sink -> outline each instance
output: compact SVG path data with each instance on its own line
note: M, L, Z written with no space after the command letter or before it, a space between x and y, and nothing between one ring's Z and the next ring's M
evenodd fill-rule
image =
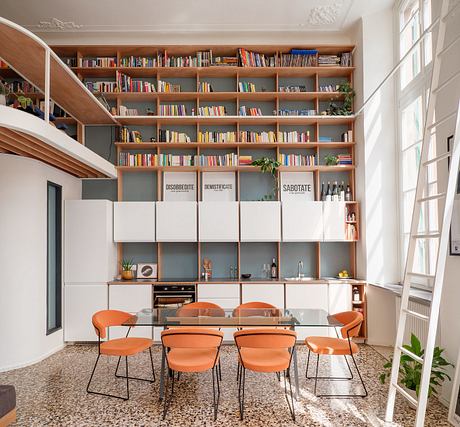
M288 277L284 278L284 280L289 281L309 281L314 280L316 279L312 277L308 277L304 276L305 277L299 277L295 276L297 277Z

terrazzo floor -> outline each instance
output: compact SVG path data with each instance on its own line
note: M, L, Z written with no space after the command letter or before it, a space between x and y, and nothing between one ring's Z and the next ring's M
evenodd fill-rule
M126 401L86 394L86 385L97 354L97 348L92 345L71 345L43 361L31 366L0 374L0 383L15 385L17 393L17 426L222 426L329 426L382 426L388 385L380 385L378 375L385 359L371 347L362 344L357 360L369 391L368 398L340 399L317 398L312 394L313 382L304 378L307 351L299 345L299 363L301 398L295 405L297 420L293 423L284 396L283 382L279 383L274 374L259 374L248 372L246 382L246 405L244 422L239 420L236 375L236 349L232 346L222 346L222 364L223 372L222 391L217 422L213 421L212 411L211 372L200 374L184 374L180 377L166 421L161 421L162 405L158 399L158 381L161 351L159 346L154 346L153 353L157 380L154 384L138 381L130 381L130 400ZM114 374L117 358L103 357L95 374L93 388L105 392L124 392L125 381L121 379L115 379ZM426 422L426 426L448 426L447 409L435 400L430 402ZM413 426L415 411L409 408L407 403L398 396L394 426ZM148 352L130 359L130 376L150 376ZM341 375L345 366L342 359L329 362L326 358L319 364L323 369L320 375L326 374L328 369L334 369L334 374ZM336 392L347 391L348 385L342 381L331 383ZM333 390L330 384L321 386L320 391L329 392ZM351 387L358 391L359 382L355 382Z

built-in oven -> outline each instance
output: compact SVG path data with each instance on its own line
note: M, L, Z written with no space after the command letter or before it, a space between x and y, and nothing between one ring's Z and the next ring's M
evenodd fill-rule
M172 308L170 309L178 308L186 304L191 303L196 301L196 289L195 285L183 285L179 284L177 285L157 285L153 287L153 308Z

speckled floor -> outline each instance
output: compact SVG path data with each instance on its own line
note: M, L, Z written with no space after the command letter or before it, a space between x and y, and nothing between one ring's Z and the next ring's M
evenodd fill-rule
M382 426L388 386L378 383L378 374L384 361L383 357L372 348L362 344L357 360L369 391L369 398L341 399L316 398L312 393L313 382L304 378L306 358L305 348L299 346L299 356L301 379L301 398L296 404L297 423L292 423L282 388L275 375L248 373L247 378L245 420L239 422L236 379L236 349L232 346L224 346L222 352L223 381L221 400L217 422L213 422L211 404L211 373L183 375L177 385L174 398L166 421L161 420L162 406L158 399L158 381L152 384L138 381L130 381L130 400L126 401L87 394L85 389L98 349L90 345L73 345L32 366L0 374L0 383L16 385L18 400L17 411L18 417L17 426L224 426L332 426ZM114 374L117 359L105 357L96 372L93 385L97 390L124 393L125 380L115 379ZM436 401L431 401L427 417L426 426L447 426L447 410ZM394 426L412 426L415 412L398 396ZM132 358L130 364L130 375L147 377L150 373L147 353ZM325 374L327 369L333 368L339 376L344 365L342 361L334 362L332 368L325 358L321 374ZM153 351L157 378L160 370L160 349L157 345ZM345 392L348 386L342 382L335 382L336 392ZM321 391L329 392L333 389L328 386L321 387Z

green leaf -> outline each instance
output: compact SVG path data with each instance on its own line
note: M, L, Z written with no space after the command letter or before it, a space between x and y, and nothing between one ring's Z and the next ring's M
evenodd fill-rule
M411 336L411 344L412 350L414 354L419 355L421 354L422 349L420 341L416 336L416 335L412 333Z

